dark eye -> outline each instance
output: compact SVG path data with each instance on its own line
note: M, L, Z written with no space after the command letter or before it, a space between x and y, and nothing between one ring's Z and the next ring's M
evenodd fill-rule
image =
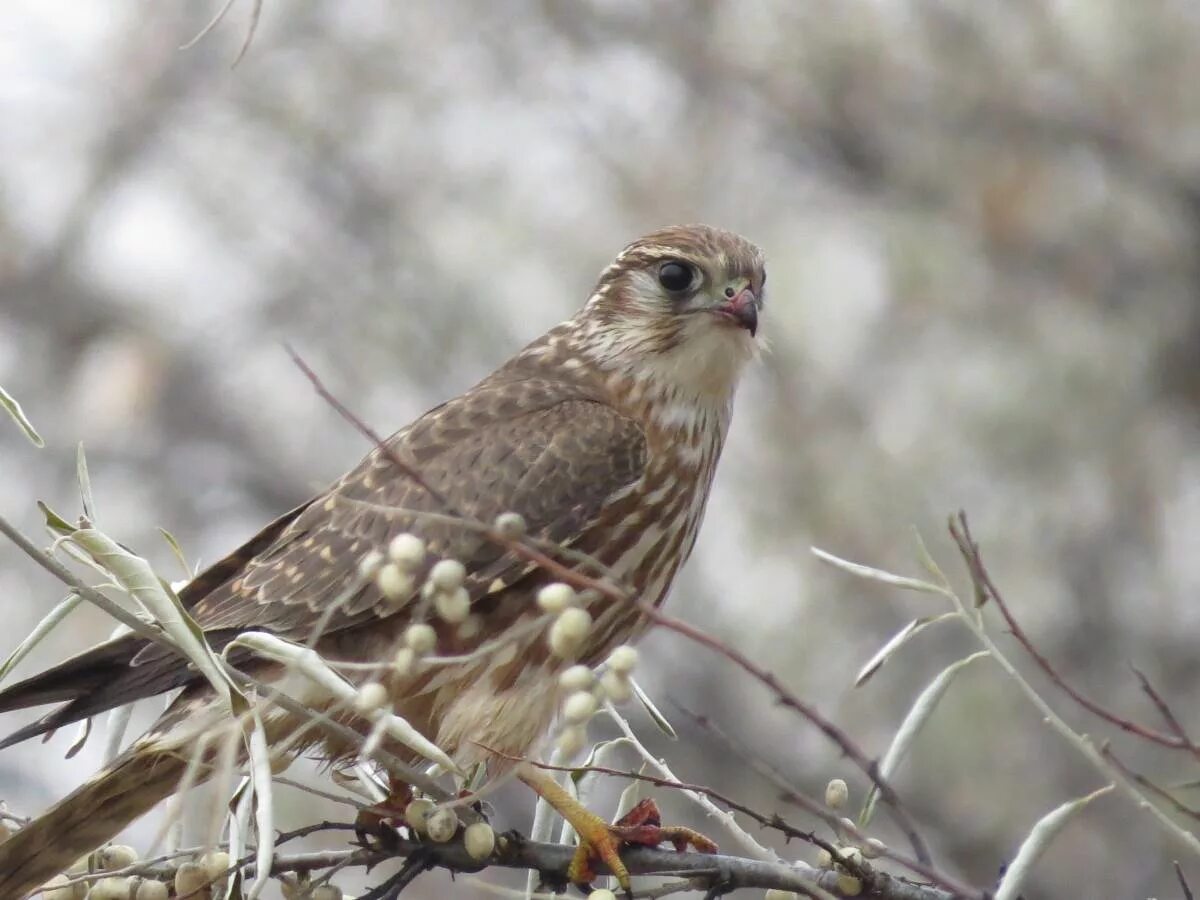
M691 286L694 275L693 268L689 264L678 261L669 261L662 264L658 271L658 279L663 288L669 292L675 293L683 291Z

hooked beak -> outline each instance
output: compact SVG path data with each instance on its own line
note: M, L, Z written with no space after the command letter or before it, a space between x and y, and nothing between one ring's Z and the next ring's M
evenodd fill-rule
M752 337L756 335L758 324L758 318L759 300L750 288L746 287L733 297L723 300L711 308L713 313L735 325L748 331Z

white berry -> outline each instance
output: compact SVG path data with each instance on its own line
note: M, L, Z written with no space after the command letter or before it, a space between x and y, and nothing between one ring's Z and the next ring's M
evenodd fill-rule
M441 619L449 624L458 624L463 622L469 617L471 604L469 594L465 588L459 587L449 591L440 591L435 595L434 605L438 615Z
M570 667L563 671L559 678L559 684L565 691L572 692L590 689L595 680L595 675L590 667L578 664Z
M432 651L436 644L436 633L433 627L424 623L419 623L408 626L404 636L405 644L417 654L426 654Z
M174 882L176 895L185 895L199 892L203 888L208 886L209 879L202 866L194 862L185 862L176 870Z
M397 651L394 657L392 667L395 673L402 678L407 677L415 672L417 659L415 652L409 647L401 647Z
M90 900L127 900L130 892L129 879L122 877L105 877L93 883L86 896Z
M411 575L406 572L397 564L393 562L381 566L375 576L376 584L385 597L391 600L404 600L411 596L414 588L414 581Z
M635 669L638 661L638 653L636 649L628 645L620 645L611 652L607 660L607 665L610 670L618 673L627 675Z
M216 879L226 874L231 865L231 859L229 854L223 851L214 851L206 854L198 861L210 879Z
M435 564L428 575L429 582L434 585L436 590L444 592L450 592L454 591L463 585L466 575L466 570L462 563L453 559L442 559Z
M848 801L849 797L849 792L847 784L843 779L832 779L827 784L824 797L825 803L830 809L837 810L844 807Z
M143 880L139 885L135 896L135 900L168 900L169 892L167 885L164 882Z
M594 714L598 707L595 696L587 691L577 691L568 696L563 704L563 717L570 724L579 725L587 722Z
M418 798L413 800L407 805L404 815L406 824L418 835L426 833L427 821L435 808L435 804L427 798Z
M572 607L566 609L556 618L549 631L549 644L553 653L560 658L571 658L575 656L586 638L592 622L590 614L582 608Z
M609 669L602 675L600 683L601 688L606 698L615 704L627 702L633 696L632 684L628 676Z
M857 896L862 892L863 886L861 879L848 874L840 874L837 878L837 889L843 895L849 897Z
M383 564L385 559L384 555L379 550L371 550L362 556L359 562L358 569L360 577L367 579L371 579L375 578L378 571Z
M513 512L505 512L496 517L494 524L494 529L504 537L513 540L520 538L526 532L526 522L520 514Z
M552 615L557 615L563 612L576 601L576 593L571 586L564 583L556 582L542 587L537 594L537 602L540 608L545 612Z
M424 560L427 553L425 543L421 539L409 533L401 533L391 540L388 547L388 557L394 562L406 570L410 571L418 567Z
M99 871L111 871L124 868L131 865L137 861L139 855L134 848L126 845L117 845L113 844L96 851L96 866Z
M433 811L426 819L426 833L430 840L439 843L446 843L453 838L460 823L454 810L442 807Z
M475 860L480 861L490 858L495 847L495 832L487 822L476 822L466 828L463 835L464 846L468 855Z
M369 713L380 709L386 705L389 699L387 689L380 682L368 682L360 687L354 700L355 709L363 713Z

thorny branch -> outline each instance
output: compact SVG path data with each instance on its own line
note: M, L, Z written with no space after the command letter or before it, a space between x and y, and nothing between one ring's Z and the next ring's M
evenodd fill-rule
M562 766L533 761L501 752L481 744L490 752L512 761L525 762L545 770L578 773L591 772L704 795L731 809L741 813L764 827L776 830L790 839L795 838L812 844L828 852L833 859L853 874L862 879L869 890L879 873L863 864L845 856L837 846L808 830L790 824L777 814L764 814L709 787L631 771L596 765L578 766ZM935 870L903 855L882 847L879 853L906 867L956 897L979 897L981 892L955 882ZM833 829L841 828L839 817L812 801L806 801L805 809L824 821ZM789 791L784 799L791 799L794 795Z
M537 870L547 885L565 885L574 846L528 841L513 833L498 836L497 847L491 858L481 862L469 856L461 842L438 844L411 840L397 836L392 847L337 850L275 856L271 874L296 874L315 873L337 866L373 867L390 860L418 857L422 868L440 868L457 873L476 873L487 867ZM719 884L719 894L743 888L774 889L808 893L815 887L834 894L837 890L837 872L722 855L636 847L622 852L622 859L634 875L671 875L690 879L700 891ZM913 883L887 873L874 872L871 888L858 896L890 900L953 900L957 895L940 889ZM164 878L173 872L167 864L132 866L120 874ZM602 864L597 865L598 874L608 874ZM350 826L327 824L331 828L344 829ZM253 863L247 860L247 870L253 872Z

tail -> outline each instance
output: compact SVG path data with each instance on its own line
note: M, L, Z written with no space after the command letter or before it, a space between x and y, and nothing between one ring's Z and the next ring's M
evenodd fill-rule
M174 792L188 763L175 752L136 744L100 773L0 845L0 898L11 900L25 897L54 876L66 870L78 859L112 838L126 826Z

